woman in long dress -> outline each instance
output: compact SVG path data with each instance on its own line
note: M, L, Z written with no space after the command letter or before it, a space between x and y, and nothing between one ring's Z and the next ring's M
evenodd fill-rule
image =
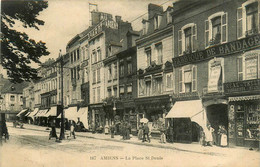
M221 141L220 145L223 147L226 147L227 145L227 132L224 126L222 126L221 131Z
M139 127L138 134L138 139L141 140L143 139L143 124L141 123Z

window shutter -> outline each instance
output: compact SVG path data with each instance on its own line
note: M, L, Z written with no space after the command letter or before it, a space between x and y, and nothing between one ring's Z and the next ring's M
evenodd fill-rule
M197 89L197 66L193 66L192 69L192 91L196 91Z
M221 18L222 24L221 23L222 27L222 35L221 33L222 37L221 38L223 43L227 42L227 32L228 34L227 29L228 28L227 25L228 18L227 17L227 13L224 13L222 16L222 20Z
M243 79L243 61L242 57L238 57L240 58L237 58L237 65L238 77L238 81L242 81Z
M207 47L209 44L209 21L207 20L205 20L205 46Z
M260 34L260 2L258 0L258 30Z
M243 19L242 14L242 7L241 7L237 9L237 38L241 38L243 35L243 22L242 17Z
M192 28L192 51L195 51L197 49L196 45L197 45L196 41L197 37L197 30L196 23Z
M179 55L182 55L182 32L180 29L178 32L178 45Z
M183 86L183 71L181 68L179 71L179 92L183 92L184 87Z

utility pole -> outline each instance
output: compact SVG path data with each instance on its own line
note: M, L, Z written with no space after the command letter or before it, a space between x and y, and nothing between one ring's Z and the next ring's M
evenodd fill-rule
M63 97L63 65L64 67L63 56L61 54L61 49L60 52L60 64L61 68L60 72L61 78L61 112L62 110L61 115L61 127L59 140L63 140L65 138L65 134L63 133L65 133L64 124L64 112Z

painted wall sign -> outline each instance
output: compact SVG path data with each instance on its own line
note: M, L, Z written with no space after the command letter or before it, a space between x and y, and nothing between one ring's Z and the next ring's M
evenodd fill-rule
M227 55L242 51L248 50L256 47L260 47L260 34L256 34L258 35L252 36L238 40L224 44L213 47L211 47L202 51L199 51L191 54L187 54L182 56L176 57L171 60L173 60L173 64L175 68L178 67L183 66L188 64L192 64L198 62L207 60L212 58L216 56Z
M208 83L208 92L218 92L219 81L221 73L221 65L216 65L218 66L211 67L210 72L210 77Z

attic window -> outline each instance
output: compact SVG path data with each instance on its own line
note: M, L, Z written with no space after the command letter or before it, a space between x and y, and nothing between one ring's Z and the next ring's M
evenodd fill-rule
M15 87L13 86L11 86L11 91L14 91L15 89Z

